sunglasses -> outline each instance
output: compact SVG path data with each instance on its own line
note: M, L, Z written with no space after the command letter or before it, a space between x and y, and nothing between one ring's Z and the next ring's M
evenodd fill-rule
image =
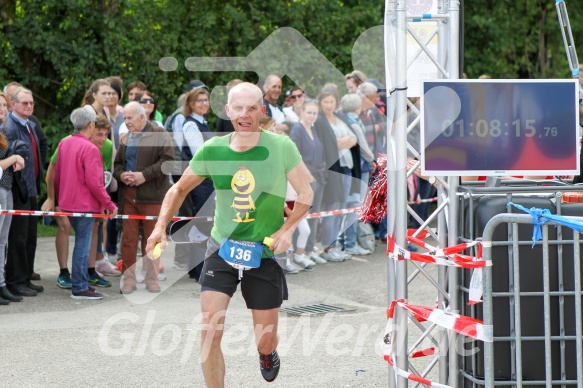
M17 102L25 106L29 106L27 105L34 106L35 104L35 102L32 102L27 101L23 102Z
M306 93L301 93L303 94L295 95L291 95L290 98L295 100L296 99L300 98Z
M154 104L155 102L153 98L143 98L138 101L142 104L148 104L146 103Z

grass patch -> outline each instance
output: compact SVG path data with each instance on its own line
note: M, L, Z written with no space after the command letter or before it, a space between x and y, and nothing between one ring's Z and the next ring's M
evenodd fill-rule
M54 223L54 222L50 225L46 225L42 222L39 222L37 226L37 237L56 237L58 229L58 228ZM74 232L72 227L69 233L70 236L74 236Z
M39 223L37 227L37 237L55 237L57 233L58 229L56 226L50 225L46 225L42 223Z

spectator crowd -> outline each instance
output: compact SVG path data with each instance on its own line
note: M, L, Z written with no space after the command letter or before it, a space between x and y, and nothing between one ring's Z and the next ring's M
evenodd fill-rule
M159 282L166 279L160 261L140 260L145 253L146 241L154 227L155 221L113 218L116 214L134 216L157 216L166 192L180 177L189 162L204 143L215 136L230 136L233 126L224 110L217 114L216 126L206 122L210 111L210 88L199 80L191 81L177 100L177 109L164 120L153 88L138 80L125 85L122 79L114 76L93 81L79 107L70 114L71 128L55 149L50 150L41 122L34 115L35 97L29 89L15 82L6 85L0 95L0 207L6 209L93 213L94 217L55 217L58 227L55 244L60 272L56 280L57 287L70 290L73 299L100 299L104 296L97 289L111 287L109 278L122 276L121 294L136 292L138 283L144 283L147 292L160 292ZM310 213L359 207L367 192L369 180L376 170L376 158L386 150L386 103L385 88L377 79L369 79L359 70L346 75L345 85L327 84L314 96L309 96L299 85L283 92L282 78L270 74L261 84L264 94L265 115L260 122L262 130L290 137L302 156L314 195ZM369 255L375 247L359 243L359 222L354 211L331 216L309 218L302 221L294 237L293 250L276 258L287 274L310 271L324 264L347 261L353 256ZM43 293L43 287L33 282L41 279L34 270L38 217L0 215L0 306ZM179 216L213 216L215 206L213 182L208 178L189 194L178 212ZM198 281L206 250L195 244L177 244L173 267L188 272L190 277ZM282 218L293 209L296 194L288 182L286 205L281 212ZM41 204L37 203L43 179L47 185L47 199ZM75 241L70 260L69 249L69 234L71 227L75 232ZM376 227L378 238L386 237L386 221ZM227 91L243 81L236 79L228 83Z

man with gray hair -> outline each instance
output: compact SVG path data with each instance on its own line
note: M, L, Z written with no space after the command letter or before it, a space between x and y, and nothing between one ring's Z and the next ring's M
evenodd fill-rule
M266 108L266 114L273 118L276 124L282 124L285 119L285 115L281 106L280 107L277 103L282 91L282 81L280 77L276 75L268 75L265 79L263 87L263 90L265 94L263 103Z
M367 81L359 85L357 93L362 99L362 109L360 116L365 128L367 142L375 156L379 153L386 153L386 108L380 98L378 92L378 88L372 83Z
M60 208L66 212L101 213L106 209L111 212L112 217L117 215L117 207L111 200L105 188L104 181L104 169L100 151L90 140L95 128L96 113L90 109L86 108L78 108L72 112L70 118L74 128L74 132L72 136L61 141L58 147L58 156L55 168L54 189ZM71 299L102 299L103 295L89 287L87 267L91 242L91 238L95 217L69 217L69 221L75 232L75 244L72 257L72 286Z
M166 162L174 162L174 150L172 141L169 134L162 128L154 125L146 119L144 108L138 102L130 102L123 109L124 120L129 132L120 137L120 145L114 163L114 177L119 183L118 203L123 214L148 216L159 214L162 201L170 186L169 178L162 170L162 165ZM139 235L140 220L123 220L123 233L121 250L123 263L123 284L119 292L130 295L136 288L136 258ZM159 264L146 259L145 264L146 270L145 283L147 292L157 293L161 292L158 280ZM143 238L144 247L147 237L153 232L156 221L141 221L144 229Z
M40 192L42 172L44 162L43 158L46 154L46 143L43 151L37 131L43 132L35 123L30 120L34 110L34 99L30 90L21 87L16 89L10 97L11 112L5 119L6 124L4 132L9 142L17 140L23 141L31 152L31 158L27 162L25 168L15 176L15 182L22 182L12 186L14 203L14 210L38 210L36 195ZM36 296L38 292L42 292L44 288L31 282L31 277L33 272L37 238L37 217L24 217L13 217L10 230L7 254L6 277L7 286L12 293L18 296Z

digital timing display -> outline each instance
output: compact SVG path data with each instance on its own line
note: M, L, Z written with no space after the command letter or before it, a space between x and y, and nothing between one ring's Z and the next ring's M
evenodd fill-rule
M421 102L421 122L423 159L422 169L425 175L570 175L578 173L579 167L578 85L576 80L438 80L423 82L424 93Z

